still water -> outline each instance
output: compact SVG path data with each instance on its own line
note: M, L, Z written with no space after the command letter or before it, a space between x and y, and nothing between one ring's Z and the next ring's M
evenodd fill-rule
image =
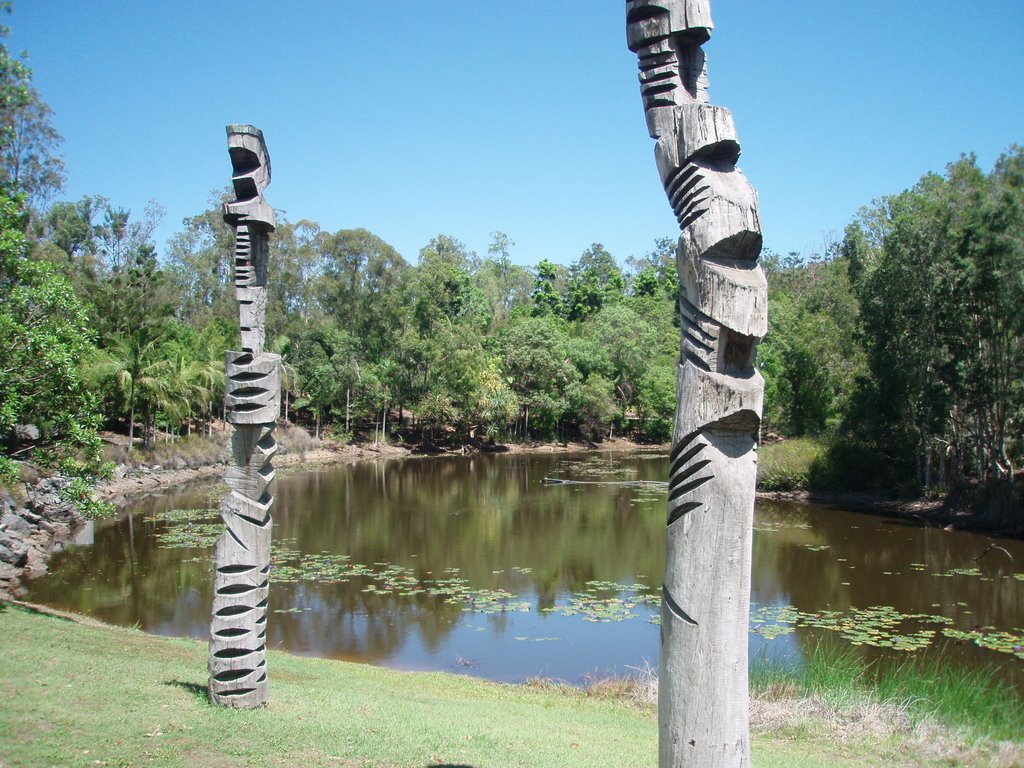
M381 461L278 476L268 644L298 654L355 660L404 669L447 670L514 682L540 676L576 682L590 675L623 674L658 663L658 595L664 556L666 453L642 452L626 454L514 455ZM826 637L866 655L920 653L1001 666L1000 675L1024 684L1024 542L994 539L810 505L760 501L755 516L750 654L798 660L807 644ZM222 530L215 509L224 487L194 486L134 504L120 520L96 525L51 562L51 575L31 583L31 599L164 635L206 639L212 598L212 543ZM545 486L545 476L585 482Z

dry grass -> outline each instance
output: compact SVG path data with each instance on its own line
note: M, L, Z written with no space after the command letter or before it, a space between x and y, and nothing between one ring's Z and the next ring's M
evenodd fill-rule
M618 676L585 675L580 686L549 678L534 678L527 681L526 686L573 697L582 695L593 699L627 702L641 709L656 710L658 698L657 669L646 663L644 667L630 667L630 674Z
M866 697L849 696L844 701L828 700L820 696L800 696L794 687L787 690L773 690L752 695L750 710L752 733L786 738L819 737L850 745L868 742L886 742L892 744L899 754L929 765L982 766L994 768L1024 768L1024 742L1004 742L974 737L964 730L956 729L931 718L912 717L909 701L878 702Z
M126 438L107 440L104 459L115 464L172 470L191 469L219 464L229 460L230 428L218 427L211 435L197 434L185 437L158 435L152 448L144 451L136 447L129 449ZM275 435L278 442L280 455L296 454L301 455L322 448L322 443L302 428L294 425L287 425L276 428Z
M911 700L877 701L863 691L830 691L827 695L805 694L794 682L783 680L752 690L750 705L751 735L773 740L793 741L816 740L855 750L865 744L886 744L892 749L894 765L939 765L999 768L1024 768L1024 741L1000 741L975 735L965 729L953 727L935 718L915 715ZM658 695L657 670L648 664L623 676L587 676L579 687L547 679L531 680L528 685L565 695L627 702L641 709L656 711Z

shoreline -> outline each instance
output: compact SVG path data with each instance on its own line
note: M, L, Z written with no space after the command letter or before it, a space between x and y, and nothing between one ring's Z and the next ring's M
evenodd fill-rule
M970 532L1000 538L1019 540L1024 538L1024 531L1003 529L986 523L978 514L967 509L960 509L950 506L948 501L923 499L909 500L895 500L867 493L801 490L797 491L757 491L755 498L818 505L877 516L916 520L929 526L952 532Z
M648 766L657 758L657 680L649 675L597 679L578 687L536 680L521 684L500 683L453 673L396 671L370 664L298 656L274 649L268 651L273 691L268 709L212 712L207 697L207 644L199 640L166 638L41 605L16 601L0 604L7 646L0 683L16 693L0 705L0 723L19 736L0 757L21 764L137 764L140 753L161 765L258 763L267 753L288 764L321 765L543 766L554 765L577 768ZM910 686L884 696L859 683L860 678L833 679L833 692L813 692L796 677L786 686L750 678L751 738L756 765L789 768L946 765L1015 767L1024 755L1018 732L1005 733L1016 712L1012 701L993 710L964 712L907 704L917 690Z
M278 454L273 461L275 469L287 468L302 471L325 467L379 460L412 459L482 455L536 455L559 453L622 452L644 450L668 450L668 444L641 444L619 437L596 444L588 443L551 443L541 442L474 445L465 444L457 448L438 448L430 451L387 443L374 444L327 445L311 450ZM120 477L98 483L92 492L98 500L112 503L119 507L132 502L137 496L165 490L177 484L188 484L222 476L227 466L223 461L193 468L165 469L141 466Z

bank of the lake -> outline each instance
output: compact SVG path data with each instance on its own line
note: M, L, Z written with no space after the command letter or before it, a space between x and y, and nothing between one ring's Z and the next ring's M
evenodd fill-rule
M624 438L609 439L599 444L567 442L534 442L499 444L479 443L460 444L454 447L436 447L426 450L415 444L385 442L347 443L295 440L295 434L304 432L299 428L291 426L286 433L297 445L292 445L273 458L276 469L302 470L341 464L352 464L360 462L450 455L465 456L483 453L516 454L581 453L590 451L617 452L668 448L664 446L638 443ZM93 494L99 499L121 505L144 493L162 490L223 475L227 462L226 454L202 461L193 466L167 466L152 460L132 466L121 465L113 477L97 484ZM197 438L196 442L206 441L221 446L227 438Z
M986 485L967 483L944 492L899 498L871 486L878 481L863 466L853 467L837 462L826 441L809 437L782 439L776 437L761 445L758 452L758 498L815 504L871 514L910 519L949 530L976 531L1004 537L1024 539L1024 472L1016 472L1012 484L1009 480Z
M257 711L234 711L212 707L206 700L206 645L195 641L163 638L29 606L0 604L0 640L4 661L0 671L0 764L8 766L274 766L462 766L623 768L656 765L657 722L653 706L602 694L547 686L504 685L440 673L405 673L364 665L268 653L272 686L270 707ZM753 699L753 758L758 767L814 768L818 766L913 766L947 764L1009 768L1024 759L1019 745L980 740L970 733L957 734L937 722L912 722L897 704L868 705L847 696L846 705L777 691Z

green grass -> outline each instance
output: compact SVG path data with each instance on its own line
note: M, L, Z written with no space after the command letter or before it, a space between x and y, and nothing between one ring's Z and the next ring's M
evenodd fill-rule
M933 724L962 733L966 739L1024 741L1024 694L999 677L999 667L975 668L943 661L941 657L912 655L902 659L882 658L866 663L853 648L822 642L805 653L800 664L782 664L758 658L751 664L751 687L755 695L771 695L772 690L811 696L838 708L849 708L867 704L878 704L906 714L913 725Z
M541 686L514 686L437 673L403 673L370 666L270 653L271 705L259 711L233 711L210 706L206 699L206 644L151 636L135 630L83 623L12 605L0 613L0 766L344 766L462 766L622 768L657 765L657 724L653 708L579 691ZM923 765L895 748L893 740L843 740L806 728L799 736L754 731L753 754L757 768L812 768L823 766Z
M758 450L758 473L757 486L760 491L792 491L809 489L813 465L824 458L826 451L825 445L819 441L812 438L793 438L762 446Z

